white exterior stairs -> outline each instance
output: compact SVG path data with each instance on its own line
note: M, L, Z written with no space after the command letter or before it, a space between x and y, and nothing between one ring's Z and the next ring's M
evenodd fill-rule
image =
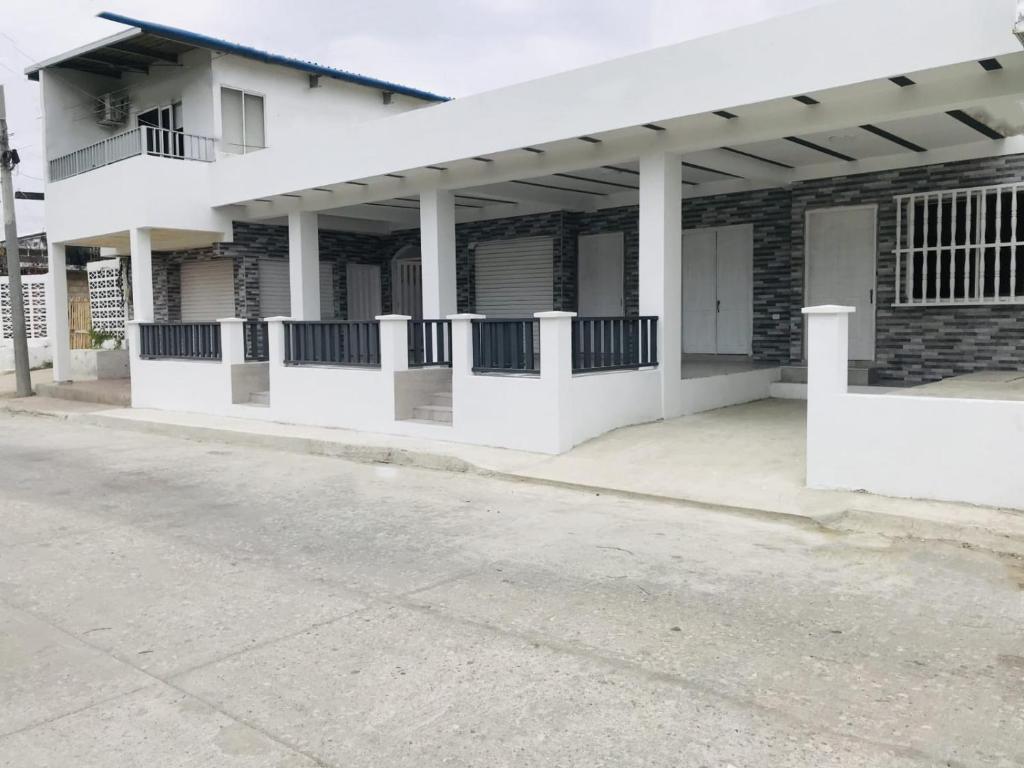
M260 392L254 392L250 394L248 405L263 407L269 407L270 403L270 391L262 391Z
M413 419L419 421L426 421L452 425L452 392L433 392L425 404L414 406L413 411Z

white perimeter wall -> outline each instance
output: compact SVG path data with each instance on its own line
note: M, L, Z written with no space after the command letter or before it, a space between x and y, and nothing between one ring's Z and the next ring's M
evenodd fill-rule
M808 308L808 364L807 485L813 488L863 490L886 495L963 502L1024 510L1024 473L1021 469L1021 448L1024 444L1024 402L938 398L889 394L850 394L847 389L848 314L853 308L843 307Z

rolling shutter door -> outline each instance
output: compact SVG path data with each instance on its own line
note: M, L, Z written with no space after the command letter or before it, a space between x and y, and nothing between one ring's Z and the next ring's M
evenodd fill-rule
M277 259L261 259L259 263L260 317L290 316L290 294L288 266L287 260Z
M277 316L290 316L290 289L289 264L287 260L273 259L261 259L259 263L260 312L262 318ZM319 262L319 274L321 305L321 319L331 319L336 317L333 277L333 264L329 262Z
M224 258L207 261L182 263L180 272L181 286L181 322L206 322L235 316L233 260Z
M553 309L553 240L548 237L536 237L478 243L475 253L476 312L491 318L531 318L534 312L549 311Z

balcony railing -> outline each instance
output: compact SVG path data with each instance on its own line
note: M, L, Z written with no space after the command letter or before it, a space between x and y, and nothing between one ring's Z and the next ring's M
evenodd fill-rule
M610 317L574 318L572 324L572 360L574 373L611 370L634 369L658 365L657 344L657 317L651 316L636 317Z
M408 366L413 367L429 367L434 366L451 367L452 363L451 352L451 320L413 320L408 323L409 349Z
M246 362L265 362L269 360L268 323L264 321L248 321L243 325L244 357Z
M140 357L146 359L221 360L221 335L219 322L203 323L140 324Z
M128 158L145 154L175 159L211 162L215 159L214 139L150 126L139 126L49 161L49 177L51 182L63 180Z
M324 365L380 367L380 330L378 321L343 321L337 322L289 321L284 323L284 364L289 365Z
M535 319L512 319L506 320L488 319L472 320L473 371L487 373L538 373L540 368L539 322Z

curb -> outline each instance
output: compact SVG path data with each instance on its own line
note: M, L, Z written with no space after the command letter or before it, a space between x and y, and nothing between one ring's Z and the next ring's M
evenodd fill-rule
M996 530L969 525L960 525L866 510L850 509L817 517L801 514L716 503L703 500L661 495L533 476L484 467L451 455L396 447L359 445L310 438L149 421L125 420L103 416L101 412L65 412L0 403L0 409L13 416L24 415L70 421L96 427L196 441L291 452L299 454L341 459L361 464L383 464L465 474L641 501L687 507L769 521L782 522L802 528L841 535L872 534L892 539L922 540L987 550L996 554L1024 558L1024 538Z

